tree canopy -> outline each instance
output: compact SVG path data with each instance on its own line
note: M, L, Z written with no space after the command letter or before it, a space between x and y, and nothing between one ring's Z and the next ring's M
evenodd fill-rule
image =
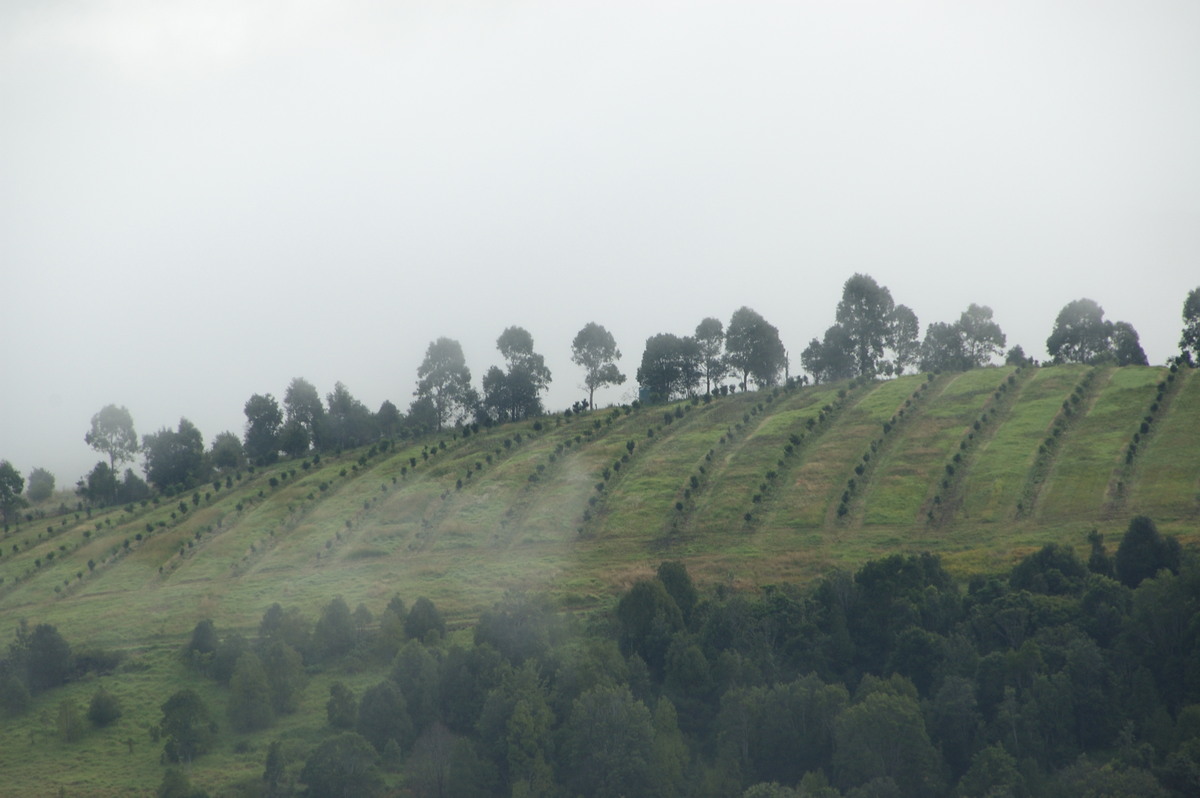
M425 357L417 371L418 381L414 395L419 399L427 399L431 402L438 429L464 415L472 409L476 400L475 392L471 385L471 374L466 364L462 348L458 341L445 337L440 337L428 345Z
M627 377L617 369L616 362L622 356L611 333L601 325L591 321L577 333L572 343L572 362L582 367L585 371L584 384L588 391L588 406L594 408L594 393L596 389L609 385L622 385Z
M888 288L879 285L871 276L857 273L845 282L835 315L836 323L827 330L822 340L812 339L800 357L805 368L817 383L853 376L867 376L899 374L916 362L919 355L919 322L914 312L905 305L896 305Z
M1111 354L1112 324L1105 320L1103 310L1094 300L1083 298L1071 302L1062 308L1056 318L1052 332L1046 342L1047 351L1056 363L1093 363Z
M85 435L85 442L95 450L108 455L110 469L115 475L118 464L135 459L139 449L139 444L132 417L127 408L110 404L102 408L99 412L92 416L90 429Z
M280 451L279 442L279 435L283 422L283 414L275 398L270 394L263 395L255 394L245 404L244 413L247 418L244 441L244 451L247 457L257 463L270 463L276 460Z
M652 401L664 401L694 395L702 373L700 348L695 339L688 337L681 337L668 333L661 333L648 338L636 376L644 395Z
M532 337L524 328L513 326L504 330L497 340L497 346L505 361L507 372L495 366L491 367L484 377L482 407L487 418L491 421L513 421L542 414L543 410L540 394L549 386L551 378L550 370L545 365L544 357L534 351Z
M725 345L727 361L730 367L741 374L742 389L747 390L748 380L752 378L758 387L768 387L778 383L780 373L786 365L786 354L777 329L751 308L744 306L735 311L726 330Z
M145 472L150 483L161 489L176 486L188 486L202 478L205 473L204 445L200 431L187 418L181 418L176 431L165 428L144 437L143 448L145 455Z
M1200 286L1188 292L1183 305L1182 312L1183 326L1180 341L1181 354L1190 362L1200 362Z
M10 522L13 513L23 505L25 501L22 497L25 481L16 468L8 460L2 460L0 464L0 512L6 525Z

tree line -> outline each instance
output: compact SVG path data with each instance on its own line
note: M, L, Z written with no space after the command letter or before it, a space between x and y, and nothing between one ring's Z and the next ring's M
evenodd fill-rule
M379 441L416 436L462 422L489 426L545 414L542 396L553 378L527 329L511 325L495 342L504 364L490 366L476 389L459 341L443 336L430 343L419 367L412 401L404 413L388 399L372 412L339 381L323 400L316 387L300 376L292 380L280 401L271 393L251 395L243 409L246 420L242 435L220 432L206 451L201 433L188 419L139 438L127 408L109 404L94 416L84 441L106 457L76 485L78 495L95 504L140 502L154 490L189 488L248 463L267 464L280 457L353 448ZM1002 356L1007 363L1033 363L1019 344L1005 350L1007 339L989 307L972 303L956 321L929 323L922 339L916 314L867 274L855 274L845 282L832 325L803 349L799 359L806 375L792 377L790 358L776 327L748 306L734 311L727 326L713 316L702 319L690 336L663 332L647 338L636 374L639 402L646 403L779 385L783 382L827 382L858 377L891 377L915 369L930 372L979 368ZM1086 298L1069 302L1058 314L1045 347L1052 363L1147 365L1136 328L1124 321L1108 321L1098 303ZM571 361L581 368L588 399L574 402L574 410L592 407L596 389L625 384L626 376L617 365L622 355L613 335L602 325L590 321L571 342ZM54 492L54 476L39 467L30 472L28 495L23 495L25 481L9 461L0 461L0 512L7 527L27 503L43 501ZM1179 361L1190 365L1200 356L1200 291L1197 287L1185 297ZM123 465L143 456L143 477Z

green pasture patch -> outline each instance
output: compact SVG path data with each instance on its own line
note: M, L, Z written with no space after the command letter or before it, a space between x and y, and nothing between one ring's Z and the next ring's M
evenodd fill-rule
M961 504L959 517L963 523L993 523L1012 519L1040 445L1049 432L1053 420L1087 367L1069 366L1037 369L1029 379L1018 382L1019 398L990 437L981 444L960 488Z
M865 524L905 525L922 521L922 509L930 495L938 493L940 481L947 477L945 467L959 450L959 444L983 411L993 393L1013 369L976 369L952 376L940 392L922 399L918 409L910 420L896 429L897 439L881 454L863 495Z
M1125 448L1141 420L1155 393L1155 385L1166 373L1165 369L1148 367L1127 367L1108 370L1093 403L1065 436L1060 451L1041 495L1035 512L1042 523L1065 522L1095 518L1097 509L1105 504L1107 491L1116 471L1123 464Z
M1196 454L1200 449L1200 381L1194 369L1180 369L1174 378L1183 382L1172 399L1167 413L1153 422L1153 432L1139 454L1134 483L1130 488L1129 514L1146 514L1163 524L1188 521L1194 523L1200 512L1200 469L1197 465Z
M854 477L854 467L868 449L871 442L882 434L882 424L903 407L905 400L925 381L923 376L914 375L876 384L849 398L850 406L842 410L830 429L818 436L815 446L805 446L802 456L803 462L792 470L789 483L782 485L776 498L771 521L777 529L784 530L823 526L833 522L832 508L837 504L848 480Z

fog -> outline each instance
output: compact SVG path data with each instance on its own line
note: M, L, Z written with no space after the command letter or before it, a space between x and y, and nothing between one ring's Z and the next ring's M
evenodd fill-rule
M427 343L442 334L461 341L476 382L500 357L494 340L509 324L528 328L554 376L545 404L557 410L587 395L569 353L574 332L594 320L616 335L629 381L596 397L605 404L631 398L645 338L659 332L690 334L700 320L750 305L778 327L796 373L801 349L831 323L843 282L855 272L869 273L922 322L953 321L972 302L990 305L1009 340L1039 359L1059 308L1080 296L1100 302L1108 319L1132 322L1153 364L1177 352L1182 301L1200 279L1200 9L1195 2L828 3L510 2L9 2L0 5L0 455L23 472L45 466L68 488L101 457L82 441L92 415L109 402L127 406L143 436L187 416L206 436L243 429L242 406L252 393L282 395L292 377L304 376L325 395L338 380L374 411L385 398L406 410Z

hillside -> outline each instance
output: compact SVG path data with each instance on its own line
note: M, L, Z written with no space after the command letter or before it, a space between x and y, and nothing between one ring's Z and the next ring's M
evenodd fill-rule
M381 607L394 595L431 598L452 621L472 618L510 590L546 591L567 609L599 606L663 559L682 559L700 584L756 585L809 579L833 567L850 568L888 552L929 550L954 573L1002 570L1031 549L1053 540L1085 548L1087 533L1096 528L1114 542L1134 514L1150 515L1163 531L1194 543L1200 510L1200 380L1192 370L1067 366L1015 369L1010 367L760 392L653 407L608 409L425 439L244 471L190 493L141 506L47 516L9 532L0 559L0 620L9 629L21 618L55 624L67 638L121 647L173 639L204 617L225 628L254 628L266 607L276 601L313 611L339 593L350 603Z

